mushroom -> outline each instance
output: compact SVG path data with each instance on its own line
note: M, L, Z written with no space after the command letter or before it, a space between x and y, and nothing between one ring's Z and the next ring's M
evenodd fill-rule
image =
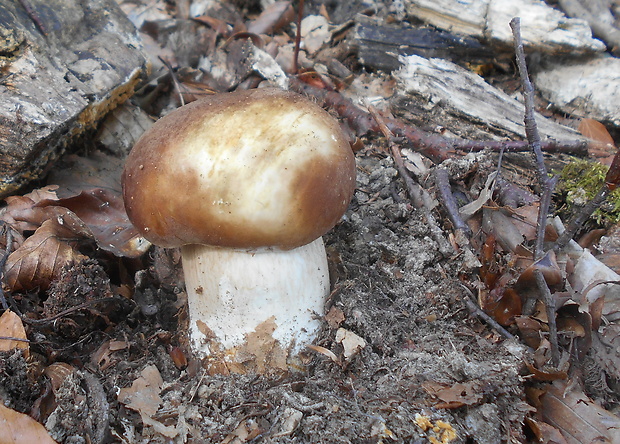
M260 372L299 364L299 354L316 336L330 286L325 248L321 237L337 223L348 207L355 185L355 160L350 146L337 121L317 105L297 94L272 88L217 94L179 108L156 122L137 142L128 156L123 174L123 195L128 216L143 236L154 244L165 247L181 247L189 311L189 338L194 352L200 357L225 365L223 371Z

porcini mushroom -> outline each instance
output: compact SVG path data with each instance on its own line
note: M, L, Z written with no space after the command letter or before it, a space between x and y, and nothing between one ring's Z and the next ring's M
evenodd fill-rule
M224 360L228 368L237 371L261 371L285 367L314 337L320 325L317 315L321 315L329 287L327 260L321 236L333 227L343 215L350 201L355 185L355 160L350 146L337 121L321 108L298 94L271 88L218 94L179 108L158 121L137 142L127 159L123 175L123 191L126 210L131 221L150 242L165 247L181 247L189 310L191 345L198 356Z

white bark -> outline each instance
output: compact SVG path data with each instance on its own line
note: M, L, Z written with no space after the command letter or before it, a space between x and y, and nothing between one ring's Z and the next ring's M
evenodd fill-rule
M288 251L268 249L248 251L236 250L197 245L189 245L182 248L183 265L188 296L191 342L195 352L202 358L222 353L234 362L237 350L252 351L252 344L248 345L248 337L260 330L264 332L259 326L274 322L275 326L272 337L291 357L300 351L304 346L312 341L321 324L316 315L322 315L324 303L329 291L329 278L327 260L323 242L320 238L307 245Z

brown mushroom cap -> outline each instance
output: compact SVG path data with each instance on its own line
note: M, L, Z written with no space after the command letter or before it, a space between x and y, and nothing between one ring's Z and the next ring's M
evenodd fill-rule
M337 121L321 108L298 94L270 88L218 94L179 108L158 121L137 142L127 159L123 176L123 191L126 210L131 221L149 241L159 246L173 247L189 244L200 244L236 248L275 247L289 249L307 244L321 236L335 225L347 208L355 187L355 162L351 148Z

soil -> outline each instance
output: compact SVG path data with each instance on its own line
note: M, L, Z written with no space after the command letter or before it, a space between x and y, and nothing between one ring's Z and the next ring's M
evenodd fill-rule
M283 375L208 375L192 357L182 328L186 320L183 293L176 278L160 279L165 264L175 261L174 253L161 251L150 260L150 271L138 271L138 288L132 300L111 298L111 285L116 288L119 277L108 274L114 264L91 260L66 270L50 289L43 305L46 318L85 301L102 299L101 303L62 317L50 326L31 325L31 357L28 364L19 352L5 353L1 363L1 392L9 407L25 412L35 408L57 442L228 442L365 443L388 442L466 442L495 443L524 440L522 424L531 407L525 402L522 372L524 347L517 342L505 340L473 318L463 301L472 292L465 285L471 273L465 254L444 257L418 209L412 208L390 157L371 147L358 154L358 185L351 206L341 222L325 238L332 270L333 291L326 308L328 314L316 345L333 352L308 351L306 371ZM151 418L171 430L168 438L144 423L140 415L119 401L119 390L132 384L149 367L155 366L162 378L161 405ZM43 362L63 362L73 366L61 378L57 388L49 388L49 379L37 374ZM347 358L337 335L339 328L363 338L365 346Z

